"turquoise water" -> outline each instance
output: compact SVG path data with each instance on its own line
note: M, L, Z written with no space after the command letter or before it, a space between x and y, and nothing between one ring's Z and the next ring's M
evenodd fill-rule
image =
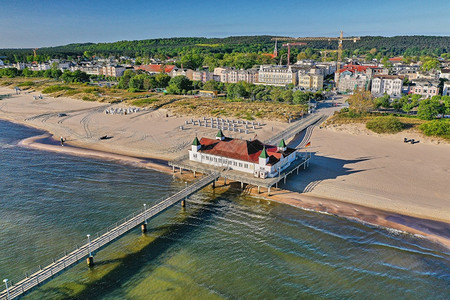
M144 235L137 229L95 254L96 267L89 269L83 262L28 295L28 299L212 299L216 298L265 299L331 298L374 299L449 299L450 253L442 247L419 237L363 224L334 216L305 211L256 199L234 191L214 190L207 188L191 197L185 210L178 206L150 221L148 234ZM12 280L78 244L84 243L86 234L93 234L141 208L143 203L152 204L162 197L180 189L184 183L166 174L116 163L31 150L16 146L19 140L40 133L36 130L0 121L0 277Z

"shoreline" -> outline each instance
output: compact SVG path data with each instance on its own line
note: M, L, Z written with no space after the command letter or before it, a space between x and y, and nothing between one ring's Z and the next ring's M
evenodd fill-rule
M385 210L343 201L336 199L330 199L323 197L314 196L283 189L272 189L270 198L265 191L258 194L257 189L251 187L245 192L254 197L268 201L291 206L305 210L334 215L338 217L342 217L366 224L392 229L426 238L431 241L436 242L450 249L450 236L448 236L448 232L450 224L441 220L429 218L421 218L412 214L408 215L392 210ZM145 157L135 157L128 155L103 151L75 146L68 144L63 147L58 145L58 141L52 138L52 134L48 133L27 138L20 141L18 145L23 147L40 150L79 156L110 160L131 165L138 167L150 169L162 172L187 180L193 180L193 174L186 172L184 174L174 173L169 166L163 165L168 160ZM53 144L45 143L44 139L53 139ZM238 186L234 187L232 181L228 187L241 190Z

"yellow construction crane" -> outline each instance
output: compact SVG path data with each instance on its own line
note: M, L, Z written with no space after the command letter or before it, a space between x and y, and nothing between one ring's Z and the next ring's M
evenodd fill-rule
M361 37L350 37L344 38L343 35L343 31L340 31L340 36L338 37L301 37L297 38L289 37L281 37L273 38L272 40L278 39L276 40L281 41L326 41L330 42L333 41L338 41L338 50L337 69L337 73L336 90L338 89L339 81L340 65L342 57L343 40L344 41L351 41L355 42L361 39L359 38Z

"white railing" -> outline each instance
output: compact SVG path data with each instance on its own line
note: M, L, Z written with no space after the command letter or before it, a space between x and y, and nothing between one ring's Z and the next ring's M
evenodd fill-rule
M66 252L58 258L54 259L43 268L40 266L24 276L13 281L9 281L9 298L13 299L22 295L40 284L49 280L67 268L88 257L89 251L94 252L103 247L142 223L147 219L151 218L164 211L178 202L196 192L215 180L219 177L219 173L213 173L202 178L184 189L165 199L161 199L159 203L147 209L136 212L107 228L95 234L92 241L80 247L77 246L69 252ZM0 293L0 300L9 300L6 289Z

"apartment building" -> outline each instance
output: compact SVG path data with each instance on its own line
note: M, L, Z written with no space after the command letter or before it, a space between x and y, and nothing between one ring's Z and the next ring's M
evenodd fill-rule
M323 88L323 79L324 79L323 75L309 74L298 73L298 86L305 89L314 89L318 90L322 88Z
M391 96L400 96L402 93L403 80L404 78L403 76L393 75L375 75L372 81L371 90L373 95L378 95L387 94Z
M291 66L283 66L261 65L258 74L258 83L266 85L284 86L293 83L291 84L297 85L297 72L291 69Z
M101 75L103 75L109 77L121 77L126 69L125 67L117 65L109 65L107 66L103 66L102 68Z
M416 85L411 87L410 92L410 93L415 94L421 95L424 98L430 98L434 96L439 94L438 82L426 80L427 79L417 79L419 80L415 80L412 82Z

